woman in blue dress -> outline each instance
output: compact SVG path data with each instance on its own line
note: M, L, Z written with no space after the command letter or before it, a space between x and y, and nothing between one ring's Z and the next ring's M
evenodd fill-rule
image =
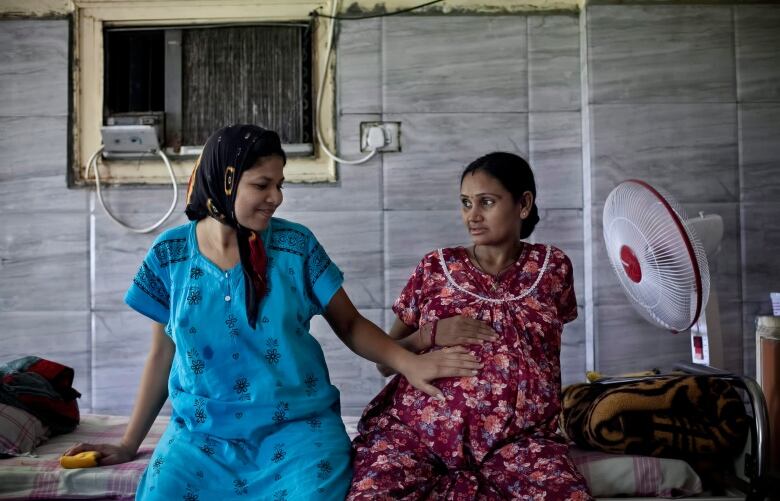
M340 417L339 392L330 382L322 348L309 332L310 318L322 313L341 340L358 355L395 369L421 390L438 397L441 393L429 382L440 377L472 375L481 365L461 347L419 356L403 349L357 311L342 288L343 275L308 228L273 216L282 201L283 168L286 158L277 134L252 125L236 125L220 129L209 138L190 180L186 211L190 223L162 232L148 252L125 297L127 304L153 321L153 344L143 372L139 394L127 429L120 444L78 444L65 453L71 455L87 450L99 451L101 466L131 461L167 397L172 401L171 421L154 452L137 490L136 500L221 500L233 498L285 500L343 499L351 482L350 443Z

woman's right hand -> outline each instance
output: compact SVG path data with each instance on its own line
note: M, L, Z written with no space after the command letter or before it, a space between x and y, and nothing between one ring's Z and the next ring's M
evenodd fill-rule
M130 448L121 444L117 445L111 444L101 444L79 443L66 450L63 455L70 456L87 451L95 451L99 453L98 465L105 466L129 462L136 456L136 452L131 450Z
M464 315L458 315L456 316L439 319L436 326L435 343L438 346L475 345L480 345L486 342L493 342L499 339L498 334L489 326L483 322Z
M415 355L413 363L402 372L407 379L414 387L431 396L444 400L444 396L440 390L430 383L434 380L447 377L466 377L476 375L483 366L475 355L470 354L468 349L461 346L456 346L433 351L420 355Z

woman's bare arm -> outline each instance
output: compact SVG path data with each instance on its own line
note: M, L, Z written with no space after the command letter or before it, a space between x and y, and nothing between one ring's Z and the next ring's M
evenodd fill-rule
M416 353L430 346L430 329L423 328L416 330L403 323L400 319L396 318L392 327L389 333L390 337L397 340L398 344L407 350ZM387 377L397 372L385 365L377 364L377 369L383 376Z
M175 346L173 342L165 333L163 325L155 322L152 329L152 345L144 367L137 397L129 423L122 439L119 444L101 444L79 443L69 449L64 455L74 455L84 451L94 450L100 453L99 465L108 465L126 462L133 459L139 447L152 425L168 396L168 379L175 350Z
M327 307L324 316L339 337L352 351L366 359L389 367L396 372L402 373L413 386L432 396L444 398L440 391L429 382L442 377L469 376L474 375L482 366L476 358L461 347L456 347L443 351L421 355L417 355L403 348L374 324L360 315L342 288L333 297Z

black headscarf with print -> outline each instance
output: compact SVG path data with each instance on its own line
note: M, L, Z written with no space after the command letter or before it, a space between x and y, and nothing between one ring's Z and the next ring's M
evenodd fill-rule
M262 239L252 230L242 227L236 219L234 208L237 189L242 173L253 166L260 157L279 155L286 163L286 156L278 136L275 132L253 125L236 124L219 129L209 137L190 178L185 212L189 220L199 220L209 216L228 226L236 229L240 258L245 280L247 318L250 325L255 329L258 313L259 302L267 292L267 258Z

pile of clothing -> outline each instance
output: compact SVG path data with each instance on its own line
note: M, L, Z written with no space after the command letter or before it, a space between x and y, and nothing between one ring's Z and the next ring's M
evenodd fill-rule
M29 355L0 366L0 405L12 407L28 413L38 419L48 430L50 434L55 435L73 431L79 423L80 416L77 400L81 395L72 385L74 376L74 369L52 361Z

